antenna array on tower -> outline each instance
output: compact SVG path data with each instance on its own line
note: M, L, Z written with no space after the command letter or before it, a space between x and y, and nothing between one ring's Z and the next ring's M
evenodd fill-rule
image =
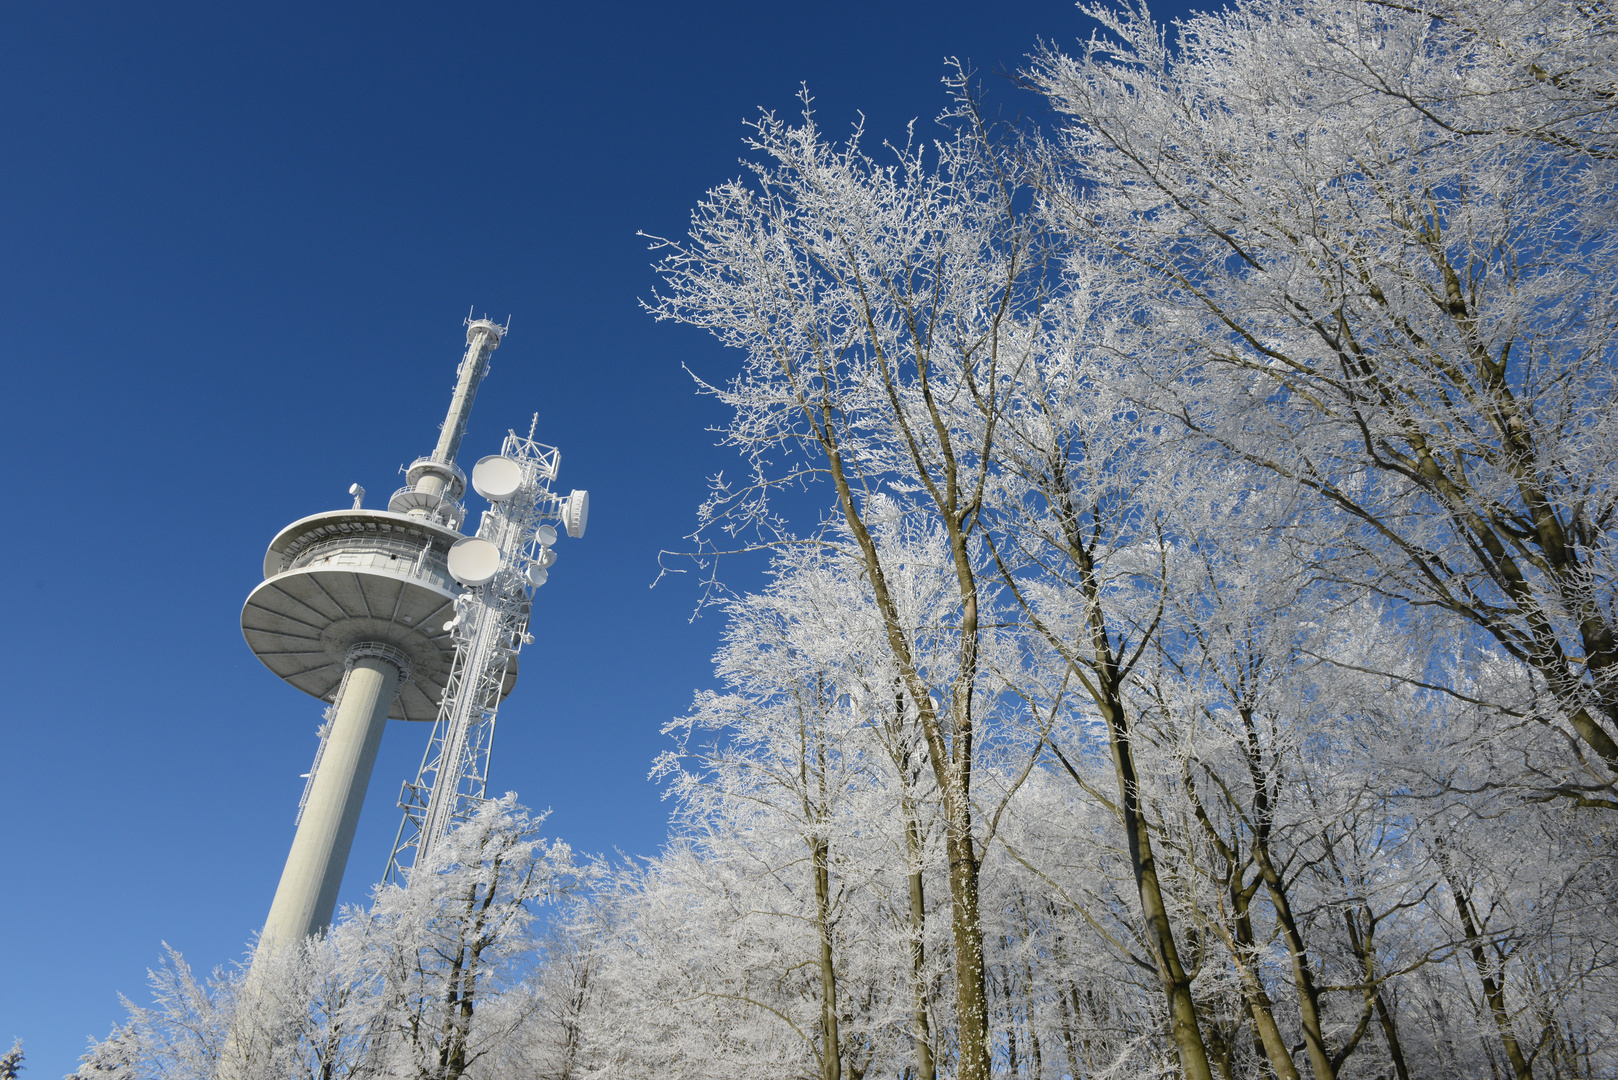
M476 536L456 545L488 545L496 567L493 576L460 594L446 627L454 633L455 655L431 736L415 780L403 785L399 804L404 813L383 881L401 883L408 865L423 865L427 855L448 830L467 819L487 797L487 773L498 708L519 652L526 640L533 588L542 583L556 554L550 549L556 530L544 526L547 519L562 521L576 496L560 499L548 487L559 471L560 450L510 432L499 455L481 460L472 475L473 488L491 499L492 508L484 513ZM452 551L449 565L454 573L457 564Z

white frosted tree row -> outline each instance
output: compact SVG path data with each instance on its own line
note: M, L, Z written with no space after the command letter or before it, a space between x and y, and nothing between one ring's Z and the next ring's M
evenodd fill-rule
M176 955L154 978L155 999L92 1051L79 1075L213 1077L228 1052L262 1076L470 1078L1123 1078L1387 1080L1423 1077L1594 1078L1618 1074L1618 608L1613 567L1618 15L1594 4L1247 0L1165 29L1141 7L1087 7L1097 33L1075 51L1041 47L1024 76L1055 114L1055 132L985 119L966 72L954 71L939 135L879 149L825 135L811 109L751 126L745 175L708 193L683 240L659 240L654 316L707 329L740 359L734 375L699 383L731 413L721 438L746 460L745 480L715 483L693 539L709 610L726 621L713 691L698 695L651 772L673 804L669 844L651 858L578 867L508 800L456 835L451 861L287 955L253 996L229 976L201 985ZM748 596L726 592L715 561L748 552L770 560L767 586Z
M1297 647L1364 631L1362 610L1334 615L1251 564L1222 612L1204 591L1200 671L1156 653L1128 699L1138 724L1142 814L1154 830L1168 918L1185 952L1199 1037L1218 1076L1317 1075L1306 1041L1314 1031L1332 1076L1470 1076L1511 1069L1472 947L1478 945L1507 1002L1509 1027L1542 1076L1597 1076L1610 1060L1614 923L1602 844L1562 805L1459 799L1427 776L1450 751L1433 733L1467 718L1444 715L1453 703L1381 677L1346 676ZM658 858L614 876L610 891L580 902L561 934L595 959L583 983L560 971L549 1000L573 1002L567 1025L543 1029L557 1076L914 1076L918 1060L908 992L923 985L931 1058L946 1076L958 1066L945 919L936 899L924 907L922 978L912 980L905 800L916 797L930 835L941 822L933 790L915 791L888 751L888 715L863 707L883 682L876 616L859 597L857 573L792 556L772 590L732 605L732 634L718 661L728 692L703 698L678 729L685 753L673 778L679 839ZM1105 726L1081 706L1047 727L1078 775L1053 762L1018 781L1011 749L980 765L983 787L1014 790L985 857L981 903L991 1047L995 1074L1051 1077L1176 1075L1182 1070L1138 897L1121 809L1110 796ZM918 543L904 565L948 571L937 547ZM927 896L942 880L936 844L923 849ZM1462 895L1478 921L1469 931L1456 903ZM1005 662L1031 697L1034 678Z

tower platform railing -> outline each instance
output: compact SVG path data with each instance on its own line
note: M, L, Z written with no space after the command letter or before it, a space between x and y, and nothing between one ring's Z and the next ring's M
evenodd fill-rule
M402 539L362 534L338 537L318 542L302 550L283 572L312 567L348 567L387 570L429 583L450 592L458 592L460 587L451 577L443 557L431 548Z

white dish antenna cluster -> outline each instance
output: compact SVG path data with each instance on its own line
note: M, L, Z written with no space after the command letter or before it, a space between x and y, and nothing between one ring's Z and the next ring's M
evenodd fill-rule
M401 805L406 811L390 862L388 880L397 880L402 852L414 847L418 858L485 797L487 753L497 709L519 650L534 639L528 631L533 588L544 585L558 554L552 549L563 529L572 537L582 537L587 522L588 493L576 490L563 497L549 490L559 466L559 450L533 441L532 430L526 439L511 432L498 454L478 459L469 476L470 487L490 503L475 536L460 538L448 549L447 570L466 590L454 600L455 614L443 627L454 636L456 654L431 738L415 783L406 785Z
M449 573L463 586L475 588L488 583L498 575L504 563L501 547L480 536L461 539L450 548L447 561ZM470 483L474 491L498 508L515 498L527 483L523 464L505 455L489 455L479 460L472 470ZM558 558L552 547L558 538L556 528L544 523L533 532L533 541L540 549L522 572L530 586L537 587L546 583L549 568ZM552 498L556 516L570 537L581 538L587 527L589 503L588 490L573 490L563 499ZM537 470L540 479L548 480L553 470L542 467Z

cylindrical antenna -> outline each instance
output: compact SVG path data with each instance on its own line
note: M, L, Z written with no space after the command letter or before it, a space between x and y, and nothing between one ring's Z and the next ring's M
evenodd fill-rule
M450 405L432 460L446 464L454 464L479 384L487 370L489 355L500 345L503 329L491 320L481 319L468 322L466 352L458 372L458 379Z
M464 478L455 461L480 382L487 373L490 355L500 344L507 329L486 318L467 321L467 349L459 368L457 381L434 453L412 463L407 472L408 489L395 494L389 505L390 510L421 518L431 517L447 521L453 529L459 525L459 513L455 503L464 490Z

